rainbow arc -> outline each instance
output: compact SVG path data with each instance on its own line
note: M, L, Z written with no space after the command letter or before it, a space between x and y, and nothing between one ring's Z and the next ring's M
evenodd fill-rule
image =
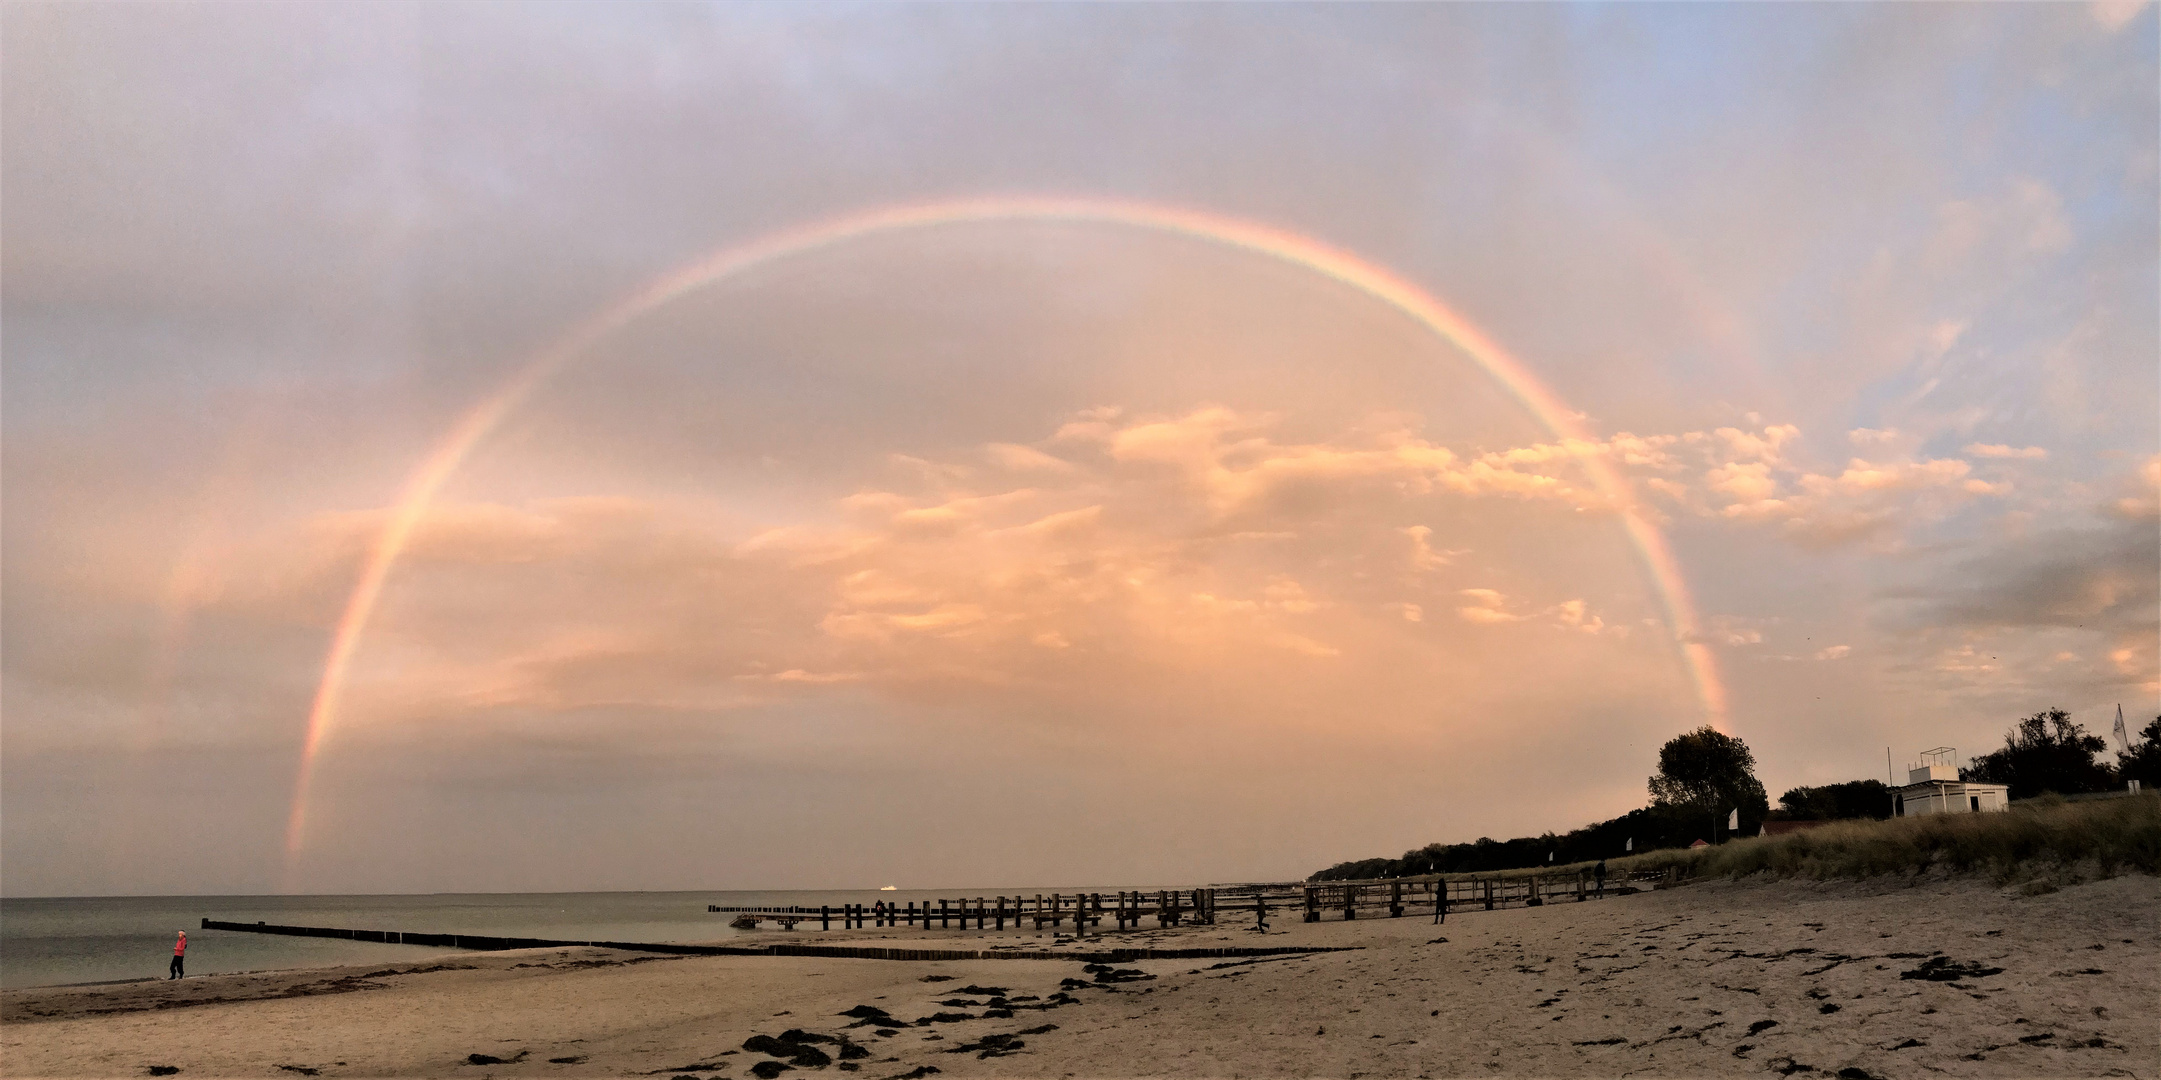
M976 223L1059 222L1120 227L1179 236L1288 263L1342 284L1394 309L1464 352L1562 442L1597 443L1572 410L1523 364L1473 323L1394 271L1344 250L1282 228L1194 209L1114 199L1025 197L963 199L878 208L834 217L730 245L672 271L575 325L524 362L504 385L463 414L409 477L388 521L371 546L332 636L311 708L286 836L288 860L304 848L311 789L352 662L385 585L431 503L472 450L538 388L609 335L681 297L736 275L876 235ZM1698 638L1698 619L1685 580L1661 530L1637 500L1627 478L1595 451L1577 457L1597 492L1615 511L1661 597L1670 627L1707 719L1722 728L1726 715L1725 695L1712 652Z

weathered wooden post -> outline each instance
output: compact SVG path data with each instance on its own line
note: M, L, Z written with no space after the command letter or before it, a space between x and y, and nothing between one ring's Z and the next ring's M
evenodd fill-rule
M939 924L941 929L950 927L950 916L949 901L942 898L938 901L939 911Z
M1402 892L1403 888L1401 880L1391 881L1390 909L1390 918L1400 918L1404 912Z
M1534 874L1529 879L1528 893L1526 902L1526 906L1543 906L1543 896L1539 876Z
M831 913L829 905L821 905L820 910L821 926L821 930L829 930Z
M1492 879L1483 880L1484 906L1488 911L1495 909L1494 883Z
M1319 922L1319 890L1317 886L1307 885L1304 888L1305 909L1303 921L1310 923Z

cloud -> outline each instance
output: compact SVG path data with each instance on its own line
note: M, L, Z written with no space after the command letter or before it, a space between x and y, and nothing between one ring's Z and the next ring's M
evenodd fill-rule
M1822 661L1845 659L1853 652L1850 645L1834 645L1821 650L1814 654L1814 659Z
M1903 634L1955 634L1966 640L1937 655L1937 671L1974 673L2004 671L2002 678L2037 679L2044 659L2064 651L2063 644L2084 642L2076 652L2107 657L2107 664L2084 672L2090 682L2148 692L2161 691L2161 538L2149 520L2116 520L2095 528L2040 530L1996 543L1922 583L1890 591L1885 595L1903 607L1895 622Z
M1411 567L1420 570L1432 570L1449 565L1455 558L1468 553L1466 549L1448 550L1435 550L1429 542L1434 530L1424 524L1403 527L1397 530L1412 540L1410 559Z
M2148 522L2161 517L2161 453L2144 461L2135 477L2121 482L2118 486L2130 492L2107 502L2105 509L2110 515L2123 520L2135 522Z
M2127 25L2145 9L2147 0L2093 0L2088 6L2094 20L2109 33L2117 32Z
M2016 448L2003 444L1971 443L1964 448L1964 452L1975 457L1999 459L2043 460L2049 455L2046 449L2035 446Z
M736 676L738 680L784 683L799 683L816 685L857 682L867 677L861 672L810 672L800 669L791 669L771 674L748 674Z
M1458 590L1458 594L1466 601L1456 609L1459 616L1469 622L1486 624L1519 621L1525 616L1510 614L1505 610L1506 598L1495 590L1480 588Z

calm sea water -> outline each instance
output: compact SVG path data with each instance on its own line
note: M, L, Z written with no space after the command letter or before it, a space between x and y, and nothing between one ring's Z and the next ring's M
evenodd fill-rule
M190 975L362 963L408 962L451 952L425 947L202 930L201 919L366 929L637 942L707 943L747 936L773 939L777 931L733 931L728 915L706 913L706 905L741 906L826 905L923 902L966 897L1085 891L1111 893L1136 885L987 890L703 892L68 898L0 899L0 988L165 977L176 931L189 932L186 970Z

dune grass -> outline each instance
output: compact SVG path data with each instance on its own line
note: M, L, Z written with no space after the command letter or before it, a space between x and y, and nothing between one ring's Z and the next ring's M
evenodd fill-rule
M1915 875L1933 870L1988 874L2000 882L2049 874L2077 880L2132 872L2161 873L2161 793L2074 803L2047 796L2015 803L2007 812L1934 815L1875 821L1845 821L1783 836L1741 839L1710 848L1661 850L1610 862L1609 867L1656 871L1677 867L1682 877L1742 877L1762 873L1777 877L1858 879L1890 875Z
M1704 849L1664 849L1606 860L1610 877L1678 868L1680 878L1738 878L1760 873L1782 878L1855 879L1929 872L1986 873L1999 882L2049 877L2068 882L2135 872L2161 874L2161 792L2132 797L2071 803L2053 796L2018 801L2007 812L1832 822L1817 828L1776 837L1742 838ZM1498 871L1444 875L1448 880L1566 878L1592 870L1593 862L1582 862Z

